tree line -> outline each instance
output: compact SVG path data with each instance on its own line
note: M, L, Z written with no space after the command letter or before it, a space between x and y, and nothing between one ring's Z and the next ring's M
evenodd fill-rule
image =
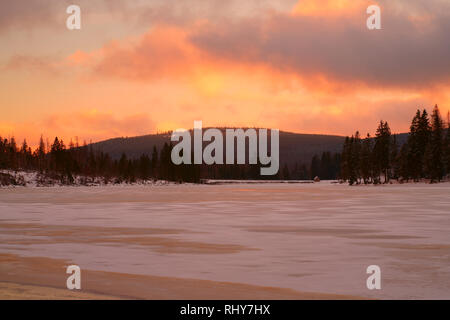
M437 182L450 173L450 140L448 126L444 124L438 107L435 106L430 117L425 109L417 111L411 123L409 134L405 143L398 142L398 135L392 134L388 122L380 121L374 137L369 134L363 139L358 132L350 137L346 137L341 153L324 152L320 155L315 155L309 164L295 162L289 166L284 162L276 176L260 176L260 165L174 165L171 160L172 143L166 142L160 150L155 145L149 154L143 154L138 158L129 158L125 153L115 160L108 154L94 149L91 144L80 145L71 141L68 145L56 137L51 144L41 136L39 145L33 152L25 139L20 146L13 137L9 139L0 137L0 169L37 171L42 176L57 180L64 184L73 184L76 176L83 177L84 181L100 178L106 183L135 182L139 180L162 180L199 183L201 179L224 179L257 180L261 179L308 180L317 177L323 180L331 180L340 179L351 184L388 183L392 179L403 181L417 181L428 178L430 182Z
M85 183L98 177L105 183L131 183L141 180L162 180L199 183L201 179L224 179L257 180L261 179L290 180L308 180L318 176L322 179L337 179L339 172L341 155L325 152L320 156L314 156L310 164L297 162L289 167L286 163L282 166L277 175L268 177L260 175L260 165L237 165L174 165L171 160L172 143L165 143L159 151L155 145L150 154L142 154L138 159L130 158L124 153L120 158L114 159L107 153L95 150L91 144L87 145L85 141L81 147L77 142L70 141L67 147L64 141L56 137L51 144L41 136L39 145L33 152L25 139L19 146L14 137L8 139L0 137L0 169L34 171L39 172L41 177L56 180L63 184L74 184L76 175L82 177Z
M346 137L341 156L341 163L340 178L350 184L370 184L389 183L392 178L401 182L408 181L419 181L426 178L432 183L441 181L444 177L450 174L450 142L449 119L445 125L438 107L436 104L430 116L426 110L418 110L411 121L410 130L406 142L400 145L398 141L398 135L392 134L388 122L380 121L374 137L369 134L362 139L358 131L350 137Z
M42 136L38 147L32 152L25 139L19 147L14 138L6 139L0 137L0 169L38 171L41 175L58 180L64 184L73 184L75 176L82 176L87 179L101 177L105 183L135 182L139 180L150 180L150 179L190 181L194 182L199 180L197 167L177 166L173 165L170 158L171 146L166 143L159 151L155 146L150 156L144 153L137 159L130 159L124 154L118 159L113 159L109 154L99 151L95 151L91 145L80 146L72 141L67 147L64 142L56 137L52 144L45 143Z

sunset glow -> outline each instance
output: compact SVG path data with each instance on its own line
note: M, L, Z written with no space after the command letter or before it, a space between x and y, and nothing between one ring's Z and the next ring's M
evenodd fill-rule
M383 29L373 33L365 28L366 15L365 8L374 1L326 0L281 1L271 5L250 0L245 6L238 1L231 1L226 5L213 0L207 7L200 1L190 1L186 8L175 1L163 2L130 1L126 4L114 6L105 1L81 1L83 28L77 32L65 29L65 6L52 1L36 17L26 16L25 2L0 4L3 13L9 16L0 23L0 40L2 44L0 84L0 136L15 136L18 141L27 137L34 146L42 134L49 138L57 135L67 141L77 136L81 140L97 141L118 136L133 136L192 126L193 120L202 120L205 126L241 126L277 128L291 132L348 135L357 130L373 133L379 119L388 120L394 133L408 131L410 116L418 108L430 108L437 103L445 116L450 106L450 79L448 38L450 5L444 1L432 0L424 11L416 1L377 1L383 9Z

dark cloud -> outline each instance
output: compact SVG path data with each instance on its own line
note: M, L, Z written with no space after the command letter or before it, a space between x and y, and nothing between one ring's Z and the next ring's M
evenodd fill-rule
M101 13L109 13L114 21L146 26L156 23L173 24L179 25L199 19L222 19L227 20L248 15L254 15L264 10L290 8L297 0L280 0L276 1L266 0L249 0L245 1L237 0L182 0L75 0L1 0L0 5L0 33L14 28L31 30L46 27L58 27L67 17L66 11L67 6L74 4L81 6L83 16L87 17Z
M304 77L322 75L339 81L358 82L376 86L425 87L450 81L450 1L446 0L379 0L383 8L382 17L383 30L368 31L365 22L367 15L363 11L342 19L338 16L294 16L280 9L292 7L296 0L264 1L251 0L244 2L236 0L225 1L213 0L207 1L199 0L183 1L173 0L131 1L111 0L77 0L88 15L105 10L139 24L153 24L182 25L190 35L189 39L193 45L216 58L252 64L263 64L280 71L297 73ZM73 1L35 0L0 1L0 31L14 27L36 28L43 25L60 24L66 18L65 7ZM203 24L194 23L203 19Z
M50 0L18 0L14 1L0 1L0 32L13 28L31 28L44 25L51 25L55 20L57 7L55 4L58 2Z
M319 16L303 17L281 14L274 14L267 18L258 17L246 19L239 22L226 25L216 23L208 25L193 32L190 39L196 46L209 53L230 60L256 64L261 63L283 71L295 72L304 76L320 74L342 81L358 81L373 85L406 86L428 86L435 83L450 81L450 11L441 10L449 6L439 7L440 1L431 1L427 12L421 12L406 6L399 10L384 10L382 16L382 30L369 31L366 27L365 20L367 16L363 13L353 20ZM418 21L411 18L411 14L417 14L418 11L423 19Z
M83 16L87 17L92 14L107 12L124 18L128 18L128 14L132 14L132 4L137 3L137 0L131 0L127 1L121 0L62 0L15 0L9 1L5 0L0 2L0 33L12 30L35 30L43 27L50 28L55 28L55 32L61 30L60 26L65 24L67 17L66 9L70 5L75 4L81 7Z

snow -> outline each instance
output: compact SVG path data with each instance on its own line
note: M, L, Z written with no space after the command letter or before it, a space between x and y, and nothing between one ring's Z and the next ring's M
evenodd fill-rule
M0 251L24 255L68 259L82 268L108 271L247 283L290 288L302 291L348 294L384 299L450 299L450 183L429 185L424 183L353 187L323 181L312 184L279 184L167 185L163 187L152 185L39 188L0 188ZM186 250L182 243L200 243L242 246L242 250L209 252ZM382 290L369 291L366 287L366 268L370 265L379 265L382 273ZM114 238L114 242L99 241L110 227L129 228L137 232L134 236L128 231ZM154 237L170 243L174 247L130 241L135 235ZM58 237L44 231L50 228L67 231L75 227L75 236ZM18 232L6 232L5 224L35 224L18 228ZM142 234L142 228L172 230L158 234ZM88 231L88 227L95 227L98 232Z
M10 185L4 186L0 185L0 188L32 187L49 187L68 186L60 182L59 179L53 179L36 171L26 171L0 170L0 174L7 174L13 177L17 182L24 182L17 185ZM174 184L176 183L163 180L138 180L132 183L124 182L117 183L113 181L106 183L104 178L100 177L89 177L77 175L73 175L74 181L70 186L74 187L79 186L87 186L91 187L100 186L104 187L109 186L151 185L158 186Z
M215 185L224 184L266 184L271 183L269 184L291 183L300 183L305 184L314 183L314 181L310 180L240 180L212 179L202 179L201 182L203 184Z

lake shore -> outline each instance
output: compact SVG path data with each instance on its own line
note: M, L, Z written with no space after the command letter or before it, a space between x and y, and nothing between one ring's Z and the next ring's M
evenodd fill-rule
M82 282L80 291L72 291L65 288L67 276L65 269L71 263L62 260L39 257L22 257L11 254L0 254L0 299L26 300L47 299L86 299L93 300L116 299L171 299L178 300L191 299L195 300L200 299L204 300L231 299L243 300L247 299L258 300L274 299L275 300L358 299L358 297L319 293L299 292L295 290L271 287L256 286L244 284L192 279L184 279L172 277L164 277L86 270L82 270Z

